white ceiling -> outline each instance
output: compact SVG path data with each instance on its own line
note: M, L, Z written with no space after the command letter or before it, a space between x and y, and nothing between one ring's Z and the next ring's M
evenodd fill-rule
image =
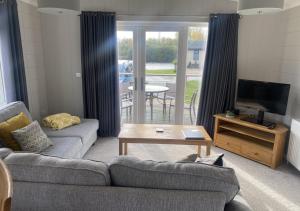
M300 0L285 0L285 8L290 8L295 7L300 5Z
M300 5L300 0L285 0L285 7L286 9L298 6ZM25 2L36 6L37 4L37 0L20 0ZM88 1L92 1L90 0L81 0L81 2L85 2L86 5ZM100 1L102 0L98 0L96 1Z

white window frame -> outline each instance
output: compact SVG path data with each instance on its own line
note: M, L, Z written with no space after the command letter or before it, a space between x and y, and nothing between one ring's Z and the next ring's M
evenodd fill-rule
M177 32L178 34L178 60L177 66L178 70L176 76L176 90L175 113L175 124L183 124L184 114L184 106L185 92L186 80L185 82L186 74L187 59L188 45L188 31L189 27L207 27L209 23L205 22L168 22L146 21L117 21L117 31L133 31L133 61L134 77L137 82L136 84L137 86L133 94L134 98L133 121L136 123L145 123L145 110L146 106L144 86L145 86L145 78L146 50L145 48L146 44L146 40L145 36L147 31L160 31L164 32L168 31Z

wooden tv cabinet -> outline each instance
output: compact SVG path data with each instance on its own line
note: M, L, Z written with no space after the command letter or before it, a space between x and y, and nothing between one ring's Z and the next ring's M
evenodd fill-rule
M278 124L275 129L269 129L263 126L256 124L248 122L242 120L245 116L241 115L233 118L227 118L225 114L215 115L215 124L214 143L216 146L237 154L258 162L269 166L274 169L280 165L282 161L284 152L286 137L288 130L284 125Z

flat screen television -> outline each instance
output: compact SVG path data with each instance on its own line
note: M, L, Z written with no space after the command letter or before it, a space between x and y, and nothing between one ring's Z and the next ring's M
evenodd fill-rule
M273 113L281 115L285 115L286 113L288 101L290 89L290 85L286 84L267 82L247 80L240 79L238 83L237 99L236 103L238 107L245 107L255 109L259 112L257 123L263 123L263 117L265 112Z

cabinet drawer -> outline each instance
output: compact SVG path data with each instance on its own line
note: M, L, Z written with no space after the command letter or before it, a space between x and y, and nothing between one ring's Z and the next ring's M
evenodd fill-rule
M272 153L262 149L257 148L259 147L254 147L250 145L249 145L242 146L242 150L241 148L242 154L243 154L247 157L254 160L270 165L271 165L272 161Z
M216 141L216 145L222 148L235 153L240 153L241 151L241 146L238 140L237 141L234 137L221 134L218 134L217 137Z

